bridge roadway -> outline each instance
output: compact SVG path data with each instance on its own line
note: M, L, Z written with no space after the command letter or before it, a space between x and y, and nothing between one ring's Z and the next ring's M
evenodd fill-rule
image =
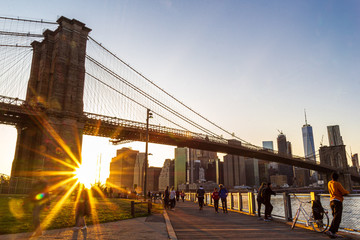
M166 210L177 238L181 240L184 239L268 239L279 240L283 239L290 240L304 239L311 240L330 239L324 234L315 232L310 230L297 227L293 230L290 229L290 225L277 222L266 222L259 220L255 216L251 216L230 211L226 214L221 211L216 214L213 207L204 207L202 211L199 210L197 203L179 201L175 207L175 211Z
M339 171L339 169L325 164L321 164L310 161L300 157L281 155L274 151L268 150L249 144L241 144L237 142L213 136L197 133L156 125L149 125L149 142L180 147L186 147L230 154L276 162L309 169L324 173L324 172ZM85 113L71 116L84 124L83 134L88 135L106 137L119 141L145 141L146 137L146 123L139 122L96 114L83 112ZM11 125L23 124L31 120L35 122L42 118L53 115L65 115L69 113L49 109L43 106L34 105L29 105L26 101L15 98L0 96L0 124L13 124ZM360 175L351 175L352 180L360 182Z

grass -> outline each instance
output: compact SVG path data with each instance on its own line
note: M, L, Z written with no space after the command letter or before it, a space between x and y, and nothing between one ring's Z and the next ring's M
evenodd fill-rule
M26 202L26 196L22 195L0 195L0 234L5 234L25 232L33 231L32 220L32 205ZM92 214L92 216L86 218L87 225L91 225L95 223L102 223L127 219L132 218L131 213L131 199L120 199L114 198L112 199L94 199L92 211L96 210L96 214ZM71 227L75 226L75 220L74 199L71 198L66 200L46 229L53 229ZM135 217L147 216L147 204L135 204ZM53 210L56 202L52 200L50 207L42 211L40 219L44 219L49 214L54 212ZM157 204L153 204L152 213L159 213L163 207Z

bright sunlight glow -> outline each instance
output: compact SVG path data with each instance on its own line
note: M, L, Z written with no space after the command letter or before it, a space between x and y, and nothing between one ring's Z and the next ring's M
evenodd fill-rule
M78 167L75 171L75 176L73 177L77 178L80 183L84 184L85 188L90 189L92 184L94 184L96 180L96 179L93 172L91 171L83 165L81 165L79 169Z

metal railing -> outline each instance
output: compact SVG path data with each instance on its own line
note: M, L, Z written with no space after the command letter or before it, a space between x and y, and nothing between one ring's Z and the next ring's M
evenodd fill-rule
M324 208L328 210L329 222L330 224L332 220L332 216L330 207L329 194L316 194L314 191L306 194L292 193L279 193L271 198L271 203L273 206L272 216L275 218L287 221L291 221L300 203L295 198L295 196L304 201L314 200L319 198ZM350 194L344 197L342 220L340 226L340 230L360 234L360 194ZM253 215L257 214L257 200L256 202L257 193L250 192L234 193L228 193L227 202L227 208L233 210ZM211 197L211 193L205 193L204 203L210 206L214 205ZM196 193L186 193L185 199L189 201L197 202ZM309 213L312 211L311 204L304 205L305 210ZM298 222L305 224L305 220L301 214ZM263 205L260 212L263 217L265 208ZM219 208L222 208L220 200L219 202Z

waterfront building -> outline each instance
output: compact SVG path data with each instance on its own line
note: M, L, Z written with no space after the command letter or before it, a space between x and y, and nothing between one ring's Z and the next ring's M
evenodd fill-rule
M132 148L123 148L118 150L117 151L117 156L111 159L110 166L110 172L109 177L107 180L108 186L115 186L122 189L127 191L129 190L133 190L134 186L133 184L134 180L134 171L135 163L137 156L139 152L131 149Z
M166 159L160 172L159 179L159 185L158 190L160 191L164 191L168 185L170 187L174 186L174 160L168 159Z
M339 125L335 125L331 126L327 126L328 135L329 143L330 146L335 146L344 145L341 134L340 133Z
M174 187L178 189L178 185L181 184L186 183L186 165L189 158L189 149L187 148L175 148L175 156L174 175Z

